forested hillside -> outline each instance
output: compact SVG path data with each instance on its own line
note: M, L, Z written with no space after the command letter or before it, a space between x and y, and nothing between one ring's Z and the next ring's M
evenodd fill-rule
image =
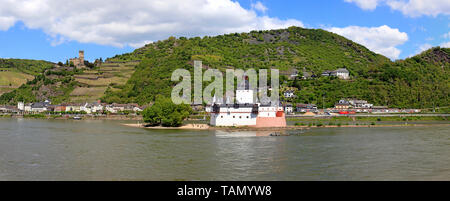
M323 30L306 29L295 27L286 29L266 31L255 31L248 33L222 35L214 37L178 38L172 37L164 41L159 41L145 46L130 53L113 57L108 61L122 62L141 61L133 75L124 86L118 86L121 90L108 90L102 100L106 102L133 102L144 104L153 101L158 93L169 97L172 87L176 84L170 81L171 74L175 69L182 68L193 71L193 60L202 60L204 65L208 68L216 68L223 71L228 68L237 68L246 69L250 68L261 69L277 68L284 74L288 75L296 69L301 73L305 71L318 77L314 79L286 81L281 84L298 87L297 94L298 98L291 101L301 103L313 103L330 107L341 98L358 98L367 100L377 105L384 105L403 108L407 107L424 108L449 105L449 91L450 83L449 79L450 55L449 49L439 48L434 48L412 58L393 62L381 55L372 52L366 48L343 37ZM351 80L343 80L327 77L320 77L321 72L325 70L334 70L338 68L347 68L350 72Z
M18 71L24 73L33 75L37 75L41 73L46 69L51 68L54 64L50 62L39 60L16 59L1 59L0 57L0 70L7 71Z
M41 74L45 69L51 68L54 64L50 62L44 61L35 60L15 59L0 59L0 95L8 92L12 91L28 81L34 79L34 76Z

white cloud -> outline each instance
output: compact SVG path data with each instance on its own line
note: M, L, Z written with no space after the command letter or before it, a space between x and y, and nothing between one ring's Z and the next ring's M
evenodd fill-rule
M263 13L264 13L269 9L259 1L257 1L254 5L252 2L251 6L252 8Z
M374 10L377 6L382 4L388 6L392 9L402 12L404 15L412 17L419 17L423 15L430 16L436 16L441 14L444 15L450 15L450 0L343 0L346 2L356 3L359 7L365 10Z
M373 10L377 7L380 0L343 0L346 2L352 3L356 3L358 6L364 10Z
M440 47L446 48L450 48L450 40L449 42L445 42L441 44L440 43Z
M12 26L18 21L22 21L26 27L34 29L41 29L54 39L52 45L57 45L64 41L73 40L85 43L92 43L122 47L126 45L136 47L149 41L155 41L168 38L170 36L189 36L216 35L225 33L278 28L282 28L290 26L303 26L302 22L292 19L282 20L265 16L258 16L254 10L244 8L237 2L229 0L117 0L113 2L105 0L73 0L69 1L53 0L34 0L22 1L0 0L0 30L6 30Z
M383 55L392 59L397 59L402 51L395 47L401 45L408 41L408 36L406 32L401 32L397 29L391 28L388 26L384 25L379 27L366 27L352 26L341 28L335 27L327 29L330 31L348 38L367 47L369 49L375 52Z
M13 26L15 22L16 21L14 17L4 17L0 16L0 31L5 31L9 29L9 27Z
M442 37L447 39L450 38L450 32L443 34Z
M420 53L433 47L431 44L426 43L426 44L421 45L419 48L419 49L417 53Z
M431 44L426 43L421 45L420 45L418 49L414 52L414 54L408 56L408 57L412 57L423 52L424 51L429 49L433 47Z

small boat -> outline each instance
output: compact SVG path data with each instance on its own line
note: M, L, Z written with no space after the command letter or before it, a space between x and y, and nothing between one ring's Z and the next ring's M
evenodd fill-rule
M73 117L74 120L81 120L82 118L78 116Z

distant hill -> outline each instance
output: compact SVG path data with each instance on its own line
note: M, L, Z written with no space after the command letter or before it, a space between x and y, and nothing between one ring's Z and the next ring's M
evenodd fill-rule
M297 69L300 73L304 70L312 74L319 75L325 70L334 70L338 68L347 68L350 72L351 80L342 80L330 78L321 78L306 80L287 81L286 86L294 86L300 89L297 93L298 98L292 102L313 103L327 107L333 106L339 99L349 97L364 99L378 105L387 105L393 107L406 107L425 108L449 105L449 66L449 49L441 48L434 48L414 57L394 62L383 56L372 52L363 46L336 34L318 29L306 29L295 27L285 29L266 31L253 31L249 33L237 33L212 37L180 38L172 37L166 40L149 44L130 53L116 56L107 60L120 62L140 60L135 72L125 85L120 86L121 90L108 90L102 100L106 102L136 102L142 104L153 101L156 95L161 94L169 97L172 87L176 84L170 81L171 74L175 69L182 68L193 71L193 60L202 60L204 65L222 70L229 68L238 68L245 69L252 68L261 69L276 68L286 75Z
M54 64L50 62L37 60L15 59L0 59L0 94L6 93L11 91L25 83L29 80L33 80L35 75L39 75L46 69L51 68Z
M134 71L134 67L138 64L135 62L129 62L127 63L104 63L97 67L84 69L78 69L74 67L54 65L50 68L46 68L44 72L31 79L17 89L3 94L0 98L0 104L16 104L18 101L31 102L50 100L55 104L66 103L77 103L94 102L100 99L105 93L109 86L113 88L124 84L130 78Z
M99 100L110 103L133 103L146 104L153 101L157 95L170 96L172 88L176 83L170 81L172 72L177 68L189 69L192 73L194 60L202 60L206 68L214 68L224 71L229 68L246 69L253 68L257 70L274 68L279 69L282 75L282 87L295 87L297 98L288 100L295 103L312 103L322 107L332 107L340 98L357 98L366 100L376 105L384 105L401 108L429 108L449 106L450 78L449 74L450 62L450 49L436 47L410 58L393 62L389 59L343 37L320 29L306 29L295 27L286 29L229 34L212 37L179 38L171 37L166 40L148 44L130 53L115 56L106 60L101 66L84 70L55 67L49 70L45 67L50 62L44 62L41 68L32 65L36 73L41 69L46 69L44 73L15 90L0 97L0 104L14 104L18 101L30 102L51 99L56 103L63 102L81 102ZM351 80L342 80L331 77L319 77L324 70L335 70L339 68L348 68ZM286 76L297 70L301 75L304 70L312 75L317 75L317 78L304 80L287 80ZM24 65L19 69L29 69Z

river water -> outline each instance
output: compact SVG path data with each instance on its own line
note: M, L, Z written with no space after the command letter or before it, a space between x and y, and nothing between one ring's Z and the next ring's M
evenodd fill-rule
M228 133L221 131L199 131L149 130L122 126L118 121L35 120L28 119L0 119L0 180L178 180L182 181L199 180L450 180L450 126L389 128L322 128L308 130L299 135L283 137L256 137L251 132L241 133Z

